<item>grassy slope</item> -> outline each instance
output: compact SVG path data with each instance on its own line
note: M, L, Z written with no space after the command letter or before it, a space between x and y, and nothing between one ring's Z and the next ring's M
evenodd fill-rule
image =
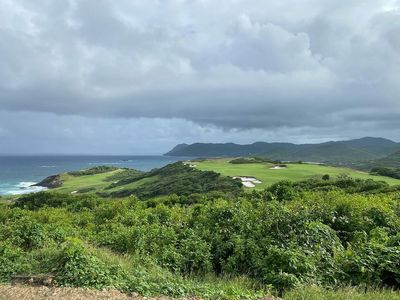
M117 173L123 170L117 170L109 172L92 175L78 176L74 176L64 173L60 175L64 183L62 187L54 189L56 191L69 193L75 191L81 190L82 189L93 188L97 191L101 190L110 185L112 183L108 181L107 182L107 178Z
M154 177L144 178L139 180L132 183L127 184L120 186L115 187L110 189L107 189L108 192L114 192L123 190L127 189L131 190L136 188L142 185L142 184L149 183L156 181L159 177L157 176L152 176Z
M111 192L126 189L130 189L135 188L141 185L141 184L149 182L157 178L145 178L141 180L126 185L120 186L110 189L106 189L112 183L109 179L109 177L123 171L121 169L113 171L99 174L80 176L73 176L66 173L62 173L61 177L63 181L63 186L52 190L65 193L70 193L76 191L90 189L89 191L93 192L104 191Z
M288 164L286 169L275 170L269 169L274 165L267 163L237 164L231 164L228 162L232 159L216 159L214 160L207 160L200 162L194 162L198 169L203 170L212 170L226 176L252 176L262 181L262 183L256 186L259 188L264 188L282 180L298 181L326 174L328 174L332 177L336 177L342 174L346 174L354 178L367 179L372 179L380 181L385 181L392 185L400 185L400 180L387 177L369 175L369 174L345 168L340 168L328 166L303 164Z
M131 174L131 170L118 170L92 175L77 176L64 173L60 175L63 182L63 186L54 190L58 192L69 193L78 193L97 192L104 197L115 197L122 198L133 194L142 199L171 194L184 195L214 191L223 191L231 193L240 192L242 188L240 183L231 179L214 172L204 172L189 167L182 163L175 163L150 172L139 174Z

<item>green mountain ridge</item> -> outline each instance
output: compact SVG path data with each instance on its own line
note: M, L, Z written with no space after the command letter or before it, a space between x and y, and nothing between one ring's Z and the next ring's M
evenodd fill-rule
M365 138L342 141L334 141L317 144L270 143L264 142L258 142L246 145L242 145L231 143L195 143L190 145L184 144L180 144L166 154L168 156L184 156L207 157L226 157L249 156L259 156L271 159L285 161L309 161L327 163L341 164L346 165L353 162L376 160L388 156L400 150L400 144L388 139L371 137L365 137Z

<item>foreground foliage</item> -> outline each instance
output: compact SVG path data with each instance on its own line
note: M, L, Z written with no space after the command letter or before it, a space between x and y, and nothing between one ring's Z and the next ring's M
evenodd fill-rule
M62 286L104 288L108 287L149 295L165 295L174 296L197 295L212 299L242 299L257 298L269 293L282 294L289 299L316 299L313 287L302 292L300 287L314 284L330 289L346 286L374 286L378 288L400 288L400 196L398 190L386 184L343 177L336 180L315 180L297 183L281 182L265 190L248 193L228 193L214 192L156 197L140 200L136 197L106 200L94 195L75 195L44 192L21 197L12 206L4 206L0 211L0 281L8 282L13 274L53 274L57 283ZM328 300L337 292L326 292Z
M308 287L297 288L287 293L283 297L283 299L288 300L318 300L322 299L327 300L336 300L340 299L353 300L400 300L400 293L392 290L377 290L369 288L343 288L335 290L320 288L322 287L310 286Z

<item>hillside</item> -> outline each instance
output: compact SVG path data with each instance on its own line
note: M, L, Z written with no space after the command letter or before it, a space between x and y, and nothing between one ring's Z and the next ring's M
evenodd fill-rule
M182 143L164 155L177 156L211 157L260 156L275 160L288 161L306 161L321 162L337 164L345 164L360 161L372 160L382 158L395 152L400 150L400 144L387 139L367 137L365 138L345 141L331 142L316 144L269 143L259 142L247 145L240 145L232 143L221 144L197 143L189 145Z
M394 169L399 168L400 168L400 151L397 151L386 156L375 159L370 160L366 160L351 162L346 163L345 165L351 168L369 172L371 169L376 168L381 168L381 167Z
M388 156L374 161L374 164L377 165L386 167L399 168L400 166L400 151L397 152L392 154Z
M174 194L182 196L198 193L205 193L216 191L237 194L241 192L241 183L232 177L250 176L258 179L262 182L256 185L256 189L261 189L283 180L288 180L293 182L315 178L322 178L323 174L335 178L345 175L358 179L369 179L386 182L390 185L400 185L400 180L383 176L377 176L347 168L322 165L289 163L282 169L273 169L274 165L272 162L266 162L259 159L248 163L230 163L231 159L226 158L195 161L188 163L174 163L159 169L155 169L149 172L142 172L131 169L100 169L90 169L50 176L38 184L44 184L52 190L58 192L72 194L79 194L94 193L105 198L119 198L134 195L142 199L147 199L159 196ZM57 186L46 185L52 178L57 178Z
M181 162L177 162L149 172L142 172L131 169L121 169L98 167L90 169L56 175L51 176L43 180L41 184L46 184L50 179L57 178L58 185L51 189L56 192L75 194L96 193L103 197L119 198L134 195L141 199L146 199L170 194L183 195L187 195L197 193L220 192L228 192L234 194L241 192L241 186L240 182L211 171L202 171L191 167Z
M354 167L360 169L366 170L370 170L373 168L379 167L396 168L400 168L400 151L398 151L394 153L389 155L382 158L377 159L369 161L364 161L356 163L351 167Z
M231 159L227 158L223 158L219 159L213 159L197 161L192 161L192 164L196 165L197 169L205 171L213 171L226 176L237 177L253 177L262 182L256 185L256 189L263 189L281 181L290 181L295 182L310 179L321 179L324 175L328 175L332 179L336 179L339 177L348 176L352 178L365 180L370 179L377 181L382 181L386 182L390 185L400 185L400 180L383 176L377 176L347 168L322 165L309 164L301 163L303 164L294 163L286 164L284 168L274 168L275 164L266 162L256 163L248 163L234 164L230 163Z

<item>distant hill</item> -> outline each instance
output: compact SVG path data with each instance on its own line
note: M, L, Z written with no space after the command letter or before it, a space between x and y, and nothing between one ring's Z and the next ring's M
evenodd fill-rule
M400 168L400 151L397 151L397 152L390 155L386 157L379 159L375 161L375 164L386 167L395 167Z
M171 152L177 152L184 149L188 146L189 146L188 144L184 143L180 144L179 144L175 146L172 150L169 151Z
M379 167L394 168L400 168L400 151L391 154L387 156L381 158L368 161L362 161L354 164L353 167L364 170L370 170L373 168Z
M197 143L189 145L185 144L180 144L166 154L168 156L218 157L258 156L274 160L289 161L308 161L328 163L348 165L350 163L361 161L368 161L381 159L400 150L400 144L390 140L382 138L366 137L364 138L344 141L330 142L315 144L270 143L264 142L258 142L246 145L242 145L231 143Z

